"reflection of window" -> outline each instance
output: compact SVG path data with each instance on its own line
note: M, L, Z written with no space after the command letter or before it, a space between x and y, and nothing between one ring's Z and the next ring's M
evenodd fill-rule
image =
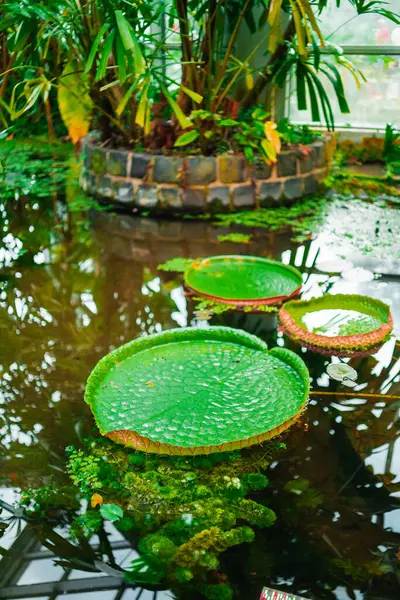
M350 73L343 69L341 71L347 99L351 112L345 115L340 112L336 98L330 94L330 98L334 112L336 126L350 125L355 128L383 129L387 122L398 123L400 111L400 26L381 16L374 14L357 15L355 9L349 4L342 4L338 10L332 2L322 14L321 28L328 42L341 45L346 56L360 69L367 79L367 83L362 83L359 89ZM290 93L288 110L291 120L302 123L312 123L310 111L298 111L295 94ZM389 0L385 8L394 12L398 7L398 0ZM292 82L290 92L293 92L294 82ZM331 88L326 81L326 90Z

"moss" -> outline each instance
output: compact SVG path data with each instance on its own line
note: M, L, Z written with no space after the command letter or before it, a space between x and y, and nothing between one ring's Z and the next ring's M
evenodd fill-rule
M127 574L128 581L182 583L193 580L200 583L208 570L218 568L220 554L232 546L251 542L255 536L251 526L268 527L275 523L275 514L267 507L247 498L248 492L264 489L269 483L263 472L268 466L272 457L283 445L275 442L263 447L212 455L191 457L147 455L128 449L120 449L106 439L87 442L80 450L70 448L67 468L72 478L83 497L90 499L93 491L100 489L104 504L115 503L123 509L125 515L114 524L120 531L133 533L138 537L140 558L133 562ZM89 538L100 530L104 521L101 510L97 507L73 518L71 532L74 539Z

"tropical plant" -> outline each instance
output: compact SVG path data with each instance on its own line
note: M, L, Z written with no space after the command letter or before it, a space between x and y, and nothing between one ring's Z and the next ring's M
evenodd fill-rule
M305 109L310 102L313 119L318 120L323 116L328 128L333 128L333 116L329 95L325 88L326 79L331 83L343 112L349 112L339 68L350 69L358 84L363 77L343 55L341 49L325 44L316 16L327 6L327 0L233 0L154 0L150 3L121 0L48 0L33 2L4 2L0 5L3 16L0 33L3 42L2 75L0 86L0 120L6 129L24 115L44 111L50 136L54 136L55 102L72 140L77 143L92 124L101 130L105 140L153 149L200 140L201 132L196 131L196 123L202 119L199 111L220 115L221 119L236 118L240 106L253 108L265 86L282 86L290 76L296 77L298 108ZM348 0L359 14L376 13L400 23L400 17L387 9L384 1ZM245 23L252 34L260 31L259 41L251 46L246 57L240 57L239 36ZM253 58L259 50L265 50L266 58L260 70L252 67ZM264 138L277 147L277 136L271 125ZM343 0L337 0L338 9Z

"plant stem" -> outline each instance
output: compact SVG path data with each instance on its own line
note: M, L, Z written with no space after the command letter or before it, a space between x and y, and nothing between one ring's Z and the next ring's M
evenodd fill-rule
M239 16L234 29L229 40L222 65L220 69L221 77L223 78L225 74L228 61L233 49L233 46L235 42L241 25L247 11L248 7L250 3L250 0L247 0Z
M316 396L321 395L328 395L326 396L333 395L340 396L349 398L350 397L356 397L377 398L381 398L393 400L400 400L400 395L393 395L374 393L365 393L361 391L359 392L338 392L334 391L330 392L326 391L310 391L310 395Z
M191 62L192 62L192 50L189 29L187 9L187 0L175 0L175 4L180 23L180 31L182 54L182 62L187 64L182 66L182 81L184 85L187 85L193 89L193 70Z
M47 122L49 137L51 143L55 142L55 133L54 126L51 109L50 103L48 99L44 101L45 113Z

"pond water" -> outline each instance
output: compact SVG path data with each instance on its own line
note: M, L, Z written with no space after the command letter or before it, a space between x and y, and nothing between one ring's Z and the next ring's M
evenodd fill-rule
M41 199L40 203L18 204L18 209L5 219L2 280L0 295L1 451L0 491L4 509L1 517L9 517L21 490L46 484L57 486L70 484L65 468L65 448L71 445L79 447L84 437L95 430L92 417L82 398L86 379L97 361L112 349L140 335L188 325L207 327L209 322L197 318L193 304L184 292L181 274L157 271L157 265L174 257L202 257L223 254L252 254L279 260L297 267L303 274L305 299L328 292L367 294L390 303L397 332L400 324L400 260L383 244L373 245L383 227L400 228L398 209L380 207L378 224L372 203L363 204L363 222L357 221L359 214L346 205L345 214L333 219L341 234L335 237L331 213L319 233L302 242L292 242L289 232L272 232L262 228L236 229L253 235L250 244L220 243L216 237L234 230L200 221L168 221L92 209L88 213L68 211L64 204ZM271 529L257 529L254 542L232 548L223 555L221 569L234 590L234 598L257 600L264 585L312 599L394 600L400 598L400 455L399 428L400 384L400 345L393 336L374 356L346 361L358 372L357 387L350 389L329 378L325 370L331 362L340 362L303 350L276 330L273 315L227 313L212 317L211 323L240 327L263 338L270 345L284 346L300 354L310 370L312 389L309 406L301 421L282 437L287 449L276 455L268 470L269 486L255 496L277 512L277 521ZM115 569L106 569L100 564L90 572L78 568L83 555L62 544L68 536L58 516L48 515L40 524L17 519L0 540L0 598L58 598L65 594L77 600L186 598L184 585L179 591L137 589L125 585ZM128 540L111 526L107 536L116 565L126 567L137 554ZM351 239L362 229L372 251L358 251ZM349 236L341 243L348 222Z

